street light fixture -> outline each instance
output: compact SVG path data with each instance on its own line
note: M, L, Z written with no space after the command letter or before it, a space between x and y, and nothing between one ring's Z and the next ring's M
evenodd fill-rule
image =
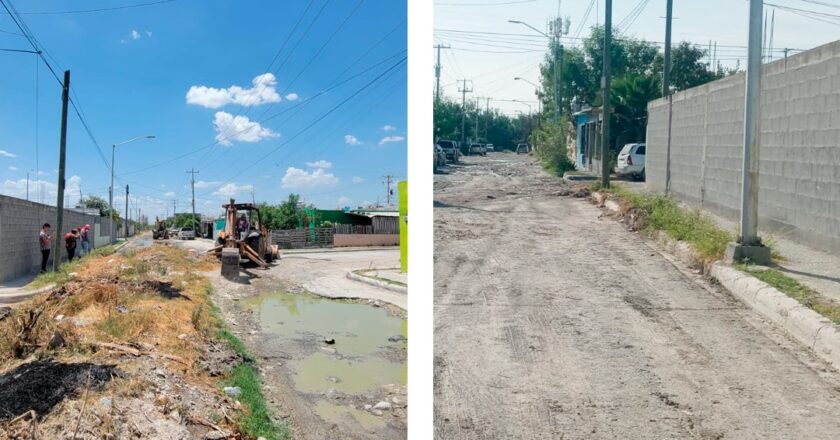
M558 65L560 61L558 61L555 46L549 45L554 59L554 63L552 67L553 83L554 105L555 114L554 116L556 120L559 120L560 112L558 73ZM525 26L543 36L559 47L562 54L563 48L559 41L558 35L551 36L529 24L518 20L508 20L509 23L520 24Z
M525 82L535 87L535 93L538 98L538 113L541 113L542 94L541 87L527 79L520 77L515 77L514 80L520 80Z
M111 180L109 191L109 210L110 240L113 245L115 241L116 236L113 225L113 216L114 210L113 206L114 178L114 172L115 150L117 146L123 145L141 139L154 139L155 135L143 135L145 136L140 136L121 142L113 144L112 145Z

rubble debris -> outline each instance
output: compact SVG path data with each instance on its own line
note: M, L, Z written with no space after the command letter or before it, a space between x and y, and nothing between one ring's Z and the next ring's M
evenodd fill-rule
M12 310L11 307L5 306L4 307L0 307L0 320L4 319L12 314Z
M65 345L65 340L60 331L56 330L53 333L47 345L49 349L55 349Z
M22 364L0 376L0 421L8 420L25 412L34 410L38 414L46 414L69 394L74 393L85 385L93 389L99 389L113 378L123 375L115 365L101 365L90 363L67 363L57 362L50 359L43 359Z
M335 344L335 339L333 338L329 338L331 339L326 339L323 341L327 344L331 345Z
M241 395L241 388L239 387L224 387L223 390L226 395L232 397L237 397Z

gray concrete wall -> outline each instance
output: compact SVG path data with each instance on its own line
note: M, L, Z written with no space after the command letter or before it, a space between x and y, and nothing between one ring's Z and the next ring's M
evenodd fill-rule
M42 224L46 222L52 224L54 236L61 239L64 233L68 232L72 229L87 224L94 228L93 235L96 236L99 229L100 217L87 215L70 210L64 210L62 232L55 231L56 213L55 207L28 201L0 194L0 282L11 280L27 275L37 273L40 267L40 250L38 237ZM66 254L62 246L62 259L66 259Z
M760 174L759 181L759 216L761 229L784 235L832 253L840 253L840 40L766 65L762 77ZM675 94L672 98L671 191L678 198L734 220L738 219L740 199L744 106L744 73ZM647 135L647 188L660 192L665 190L667 128L669 105L667 98L650 102Z

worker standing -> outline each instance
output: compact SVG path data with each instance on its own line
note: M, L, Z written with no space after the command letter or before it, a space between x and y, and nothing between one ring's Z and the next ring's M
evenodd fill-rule
M50 231L51 227L49 223L44 223L41 230L39 235L39 239L41 255L41 268L40 272L42 273L46 272L46 268L50 253L51 246L52 236Z
M68 261L72 261L75 256L75 252L77 247L77 242L79 235L77 229L73 229L64 236L65 243L65 247L67 252L68 257Z
M81 251L79 256L85 255L89 254L91 250L90 246L89 235L90 225L86 223L81 229L80 235Z

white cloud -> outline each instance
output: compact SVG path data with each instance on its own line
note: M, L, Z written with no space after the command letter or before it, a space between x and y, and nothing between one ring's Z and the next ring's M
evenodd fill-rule
M13 166L9 166L8 169L12 171L17 171L18 169L18 167Z
M337 205L341 207L346 206L348 206L352 200L344 195L337 200Z
M131 38L135 40L139 39L141 37L140 33L136 30L132 30L131 33Z
M171 191L169 192L164 193L165 198L166 197L173 197L177 194L174 192Z
M221 144L227 146L233 145L231 141L235 141L253 143L258 142L264 139L279 137L280 135L267 128L263 127L257 122L251 121L245 116L234 116L226 112L220 111L215 114L214 127L217 133L216 140Z
M364 178L357 176L353 176L351 180L352 180L352 183L359 184L364 182L365 180Z
M318 168L310 172L294 167L288 167L281 181L283 188L310 188L326 186L331 186L337 184L339 180L334 174L326 172L323 168Z
M354 135L348 134L344 136L344 138L345 142L350 145L359 145L363 142L359 141Z
M228 183L218 188L213 194L216 195L226 197L235 197L237 194L250 192L254 189L253 185L239 185L235 183Z
M386 125L382 127L383 132L384 131L393 131L397 128L391 125Z
M319 160L315 162L307 162L306 165L311 168L322 169L327 169L332 167L332 163L325 160Z
M195 182L195 188L200 189L205 189L219 184L222 182L216 181L204 181L200 180ZM189 187L189 185L186 186Z
M298 99L299 97L297 93L290 93L285 96L285 98L289 101L294 101Z
M0 156L9 157L9 158L13 158L17 157L16 154L14 154L8 151L0 149Z
M379 141L378 145L381 146L387 143L404 141L406 139L402 136L386 136Z
M39 176L45 176L50 174L44 171L38 171L37 174Z
M225 89L202 86L191 86L186 95L187 104L199 105L208 108L219 108L229 104L236 104L244 106L253 106L271 103L280 102L281 98L276 89L276 77L271 73L266 73L255 77L252 81L253 88L243 88L235 85Z
M39 201L46 204L55 205L57 194L57 184L44 180L29 180L28 183L26 178L22 178L17 180L5 180L0 187L0 193L11 196L21 198L26 198L27 192L27 183L29 187L29 199L33 201ZM74 175L66 180L65 196L71 203L75 203L78 194L82 179L78 175Z

